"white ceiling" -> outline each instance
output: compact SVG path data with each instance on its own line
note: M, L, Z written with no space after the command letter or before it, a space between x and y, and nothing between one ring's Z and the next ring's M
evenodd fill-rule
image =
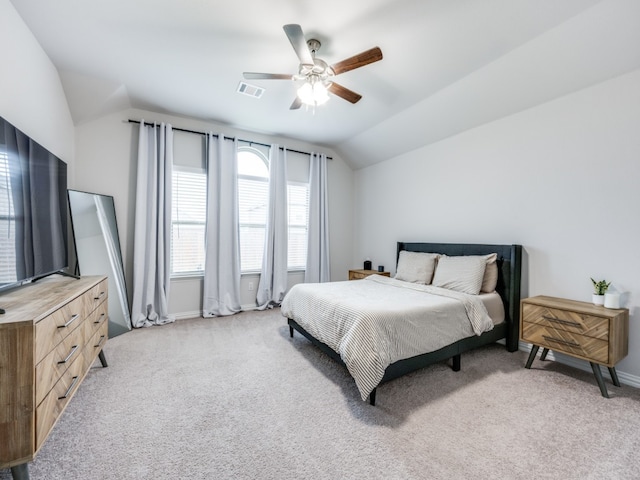
M326 146L335 150L356 169L400 154L640 67L640 0L268 0L221 1L211 0L121 0L99 1L73 0L10 0L59 71L76 125L108 113L131 107L213 121L256 132L272 134ZM296 94L293 83L285 80L256 80L249 82L267 89L260 100L234 93L244 71L295 73L299 62L281 26L288 23L299 23L308 38L318 38L323 44L318 56L331 64L378 45L383 51L384 60L338 76L338 83L363 95L363 99L354 105L335 97L314 112L288 109Z

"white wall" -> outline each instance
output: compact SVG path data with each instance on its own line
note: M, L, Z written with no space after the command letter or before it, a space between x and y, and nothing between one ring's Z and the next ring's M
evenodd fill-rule
M355 200L354 263L360 263L369 255L375 264L395 265L396 241L523 244L524 250L523 298L542 294L590 301L591 289L590 277L612 281L615 288L625 293L626 306L630 309L630 331L629 354L617 367L620 372L640 378L640 255L639 250L640 230L640 69L625 75L378 164L355 172Z
M352 205L353 175L351 169L339 158L329 150L298 141L261 135L201 121L151 112L132 109L78 125L76 129L76 189L114 196L115 205L128 289L130 299L133 264L133 241L135 206L135 192L138 126L127 121L131 119L151 121L166 121L175 127L201 131L211 131L263 143L277 142L290 148L305 151L322 151L334 157L329 163L329 193L331 260L332 280L346 280L352 252ZM172 280L169 301L169 310L180 318L201 314L202 292L202 279L183 278ZM242 278L241 287L242 305L255 304L255 290L258 284L258 275L247 275ZM290 274L290 285L304 280L301 274ZM253 282L254 290L249 292L248 283Z
M62 85L57 71L9 0L0 0L0 43L3 47L0 69L0 115L67 163L69 167L69 177L73 178L74 142L74 127Z

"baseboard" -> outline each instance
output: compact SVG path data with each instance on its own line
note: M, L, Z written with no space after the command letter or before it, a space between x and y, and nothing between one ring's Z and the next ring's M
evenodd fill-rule
M190 311L192 312L187 312L173 313L174 317L178 320L196 318L203 317L203 311ZM254 304L250 304L248 305L241 305L241 311L247 311L258 310L258 307Z
M551 351L550 350L546 358L587 372L592 372L590 365L587 361L581 360L576 358ZM640 388L640 377L617 370L618 379L621 383L638 388ZM519 343L519 350L529 352L531 351L532 345L521 341ZM602 368L603 377L611 380L608 369Z
M204 316L202 311L193 311L191 312L185 312L175 313L171 314L178 320L196 318Z
M242 312L243 311L250 311L259 310L259 307L254 304L250 304L246 305L241 305Z

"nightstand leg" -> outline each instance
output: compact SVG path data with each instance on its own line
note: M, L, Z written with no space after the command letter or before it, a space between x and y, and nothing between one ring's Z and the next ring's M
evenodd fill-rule
M593 362L590 362L591 366L602 395L604 397L609 398L608 392L601 372L600 367L599 365Z
M547 353L548 355L549 350L548 348L544 348L542 352L540 360L543 361L547 360L546 359Z
M525 368L530 369L531 366L536 356L539 349L539 346L535 345L533 345L525 367Z
M609 367L609 372L612 379L613 384L618 387L620 387L621 386L616 372L615 367Z

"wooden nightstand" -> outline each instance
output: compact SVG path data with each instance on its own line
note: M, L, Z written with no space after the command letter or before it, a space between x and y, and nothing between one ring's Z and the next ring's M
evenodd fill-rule
M545 360L547 353L551 350L589 361L603 397L609 397L599 365L608 367L614 386L620 386L615 367L618 362L628 354L629 313L628 309L610 309L584 302L544 296L539 296L521 300L520 331L520 340L534 344L525 367L530 369L540 346L544 347L540 360Z
M349 280L355 280L362 279L370 275L376 274L385 276L390 277L390 272L379 272L375 270L355 269L357 270L349 270Z

